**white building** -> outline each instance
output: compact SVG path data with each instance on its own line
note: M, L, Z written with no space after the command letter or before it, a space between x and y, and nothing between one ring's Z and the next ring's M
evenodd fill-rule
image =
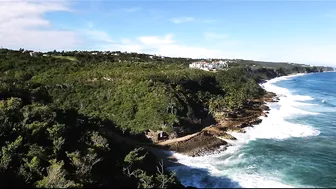
M228 67L228 66L227 62L223 61L219 61L213 62L215 61L210 62L202 61L197 61L199 62L194 62L190 64L189 63L189 68L201 69L204 70L208 71L213 70L218 70L223 69L227 67Z

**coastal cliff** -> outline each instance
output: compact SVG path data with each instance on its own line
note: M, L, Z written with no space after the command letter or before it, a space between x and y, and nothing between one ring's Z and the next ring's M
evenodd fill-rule
M0 169L0 180L6 180L4 187L40 187L44 188L85 187L114 187L141 188L158 187L165 188L182 187L174 175L167 170L161 159L173 161L157 149L171 150L192 156L198 156L224 150L228 140L236 140L229 132L244 132L244 128L261 122L260 116L267 116L268 109L264 102L277 100L273 93L268 93L257 84L272 78L293 73L316 72L324 71L325 67L307 67L294 64L279 63L251 62L254 66L250 66L251 61L230 60L228 71L210 72L188 68L189 63L196 60L184 58L161 57L136 53L108 52L88 52L84 51L33 53L22 49L18 50L0 49L0 95L0 121L3 125L0 129L1 134L0 141L1 150Z
M239 111L233 112L215 112L216 116L216 124L206 127L199 132L191 135L182 140L173 139L158 143L158 144L176 152L190 156L199 156L206 155L219 152L225 150L228 145L227 140L236 140L236 138L226 132L244 132L244 127L251 127L258 124L262 121L259 117L262 116L266 117L269 110L269 107L265 105L267 101L268 102L277 102L276 94L268 92L260 98L248 101L247 105Z

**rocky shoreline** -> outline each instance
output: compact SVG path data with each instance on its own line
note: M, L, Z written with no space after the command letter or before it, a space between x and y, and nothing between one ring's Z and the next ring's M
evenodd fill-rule
M157 143L157 145L162 146L166 149L182 154L194 157L218 153L225 150L230 145L226 140L236 140L236 138L226 132L240 132L244 133L244 127L253 127L253 125L261 124L262 120L258 117L262 116L267 117L268 111L270 110L266 103L267 102L277 102L279 99L275 93L270 92L266 92L264 96L258 99L250 100L248 104L241 110L234 112L217 112L215 118L217 123L215 125L211 125L203 129L197 133L179 138Z

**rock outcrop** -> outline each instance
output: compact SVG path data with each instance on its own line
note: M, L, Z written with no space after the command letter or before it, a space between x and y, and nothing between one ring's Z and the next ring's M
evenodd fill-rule
M194 157L194 156L198 156L211 153L214 152L220 148L220 146L226 145L229 144L225 141L220 139L206 132L200 132L200 133L193 137L187 140L174 143L169 146L170 150L187 155Z
M243 133L245 132L244 128L253 126L261 123L263 121L258 117L262 116L266 117L270 109L265 102L276 102L275 94L268 92L262 98L250 100L245 108L239 110L228 112L216 112L215 116L217 124L209 126L205 128L201 131L192 135L187 136L182 140L178 140L179 138L164 142L166 147L173 151L187 155L192 156L200 156L202 155L216 153L226 149L229 145L227 140L238 140L227 132L238 132Z

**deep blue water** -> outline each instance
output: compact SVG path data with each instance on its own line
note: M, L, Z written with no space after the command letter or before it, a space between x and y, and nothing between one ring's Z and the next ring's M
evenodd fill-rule
M187 186L204 187L326 187L331 188L336 186L336 72L309 74L277 78L263 84L266 90L275 92L280 95L280 101L276 103L269 103L271 110L269 116L263 119L262 123L252 128L248 128L246 134L232 133L239 140L232 142L233 146L220 154L202 157L191 158L179 154L175 154L180 163L187 165L173 168L182 183Z

